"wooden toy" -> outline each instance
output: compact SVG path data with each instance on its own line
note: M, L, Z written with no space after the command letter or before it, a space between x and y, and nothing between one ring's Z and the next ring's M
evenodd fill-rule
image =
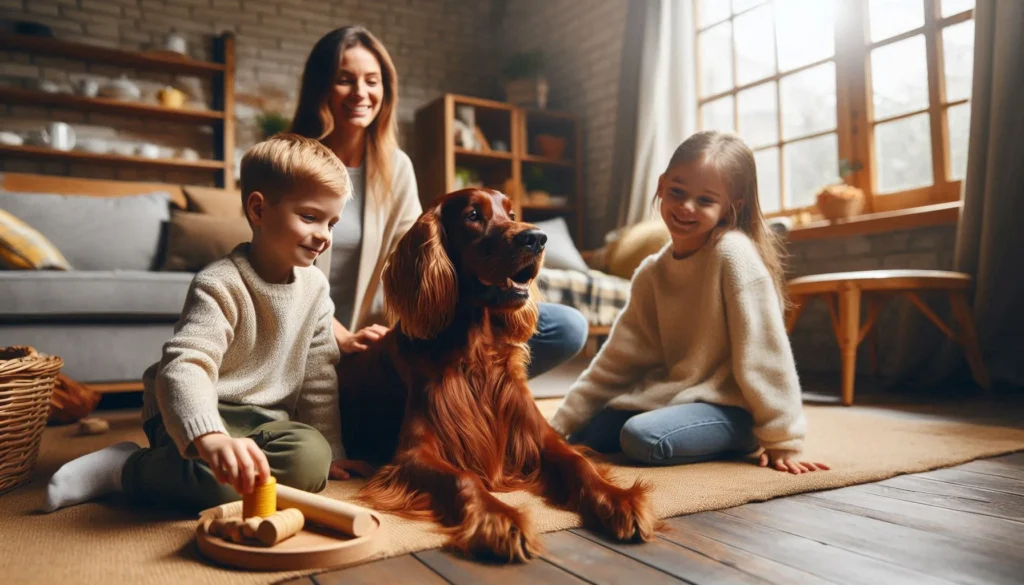
M363 561L377 552L382 534L380 518L371 510L268 481L276 495L273 508L266 506L266 491L259 495L250 494L248 508L245 499L204 510L196 530L197 545L201 554L211 560L223 564L252 570L300 570L343 566Z

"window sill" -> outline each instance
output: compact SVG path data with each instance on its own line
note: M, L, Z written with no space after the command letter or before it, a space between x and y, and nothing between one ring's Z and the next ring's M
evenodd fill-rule
M954 224L958 221L961 205L959 201L954 201L894 211L866 214L847 219L830 222L826 220L817 221L792 228L788 234L788 241L792 242L873 234L931 226Z

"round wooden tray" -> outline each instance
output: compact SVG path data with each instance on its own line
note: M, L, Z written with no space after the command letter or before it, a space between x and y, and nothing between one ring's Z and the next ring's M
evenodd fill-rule
M196 529L196 540L200 552L204 557L224 565L253 570L301 570L337 567L357 563L367 559L378 551L381 534L381 520L376 514L372 514L376 527L370 534L354 538L325 527L307 524L302 531L272 547L238 544L207 533L208 522L200 522Z

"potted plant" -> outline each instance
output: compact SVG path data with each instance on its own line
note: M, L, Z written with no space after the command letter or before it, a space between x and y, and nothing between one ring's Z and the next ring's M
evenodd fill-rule
M290 119L284 115L276 111L270 110L263 110L256 116L255 121L261 135L264 140L288 129L290 123Z
M529 107L546 108L548 95L548 83L543 73L544 65L543 52L538 50L530 52L522 52L514 54L505 65L503 72L505 83L506 100L516 105Z
M844 159L839 161L839 173L842 178L839 182L822 187L816 195L816 205L822 216L831 221L852 217L862 212L864 201L864 195L862 190L848 183L847 176L861 169L861 164Z

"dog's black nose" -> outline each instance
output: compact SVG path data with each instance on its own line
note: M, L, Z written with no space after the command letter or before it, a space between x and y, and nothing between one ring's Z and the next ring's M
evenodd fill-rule
M540 253L544 249L547 239L546 234L539 229L533 228L518 233L514 238L515 243L521 246L529 248L535 253Z

